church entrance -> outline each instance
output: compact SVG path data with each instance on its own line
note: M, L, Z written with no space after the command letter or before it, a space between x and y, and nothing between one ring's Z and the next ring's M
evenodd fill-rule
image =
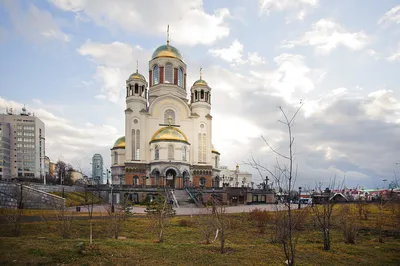
M175 188L175 184L176 174L175 170L171 169L169 169L168 171L167 169L166 176L166 185L171 188Z

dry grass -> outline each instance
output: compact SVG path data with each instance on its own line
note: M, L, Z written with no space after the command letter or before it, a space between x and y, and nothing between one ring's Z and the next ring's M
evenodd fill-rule
M272 225L270 223L263 234L259 233L258 228L250 223L242 214L233 215L235 219L244 219L244 226L231 235L226 243L227 253L219 254L219 242L215 241L209 245L202 244L203 238L190 217L177 217L172 219L171 225L166 233L164 244L154 243L156 239L154 234L149 233L150 222L144 218L130 218L120 235L127 238L123 240L109 239L105 229L106 223L101 220L93 220L94 248L90 250L86 248L82 253L77 245L81 242L85 242L87 248L89 239L88 221L74 220L71 231L71 238L65 240L58 236L54 229L55 223L23 223L21 227L21 237L8 237L8 225L0 225L0 265L36 265L41 264L54 265L58 264L75 265L149 265L153 264L162 265L281 265L284 260L280 245L271 243L269 236ZM393 225L394 221L390 215L390 211L385 212L384 234L385 242L379 244L375 230L377 214L374 205L368 220L361 220L356 245L344 244L342 234L337 224L332 230L332 250L328 252L323 251L323 243L321 233L312 227L312 222L306 223L298 241L297 261L299 265L400 265L400 232ZM338 209L334 208L335 215L334 220L338 221Z

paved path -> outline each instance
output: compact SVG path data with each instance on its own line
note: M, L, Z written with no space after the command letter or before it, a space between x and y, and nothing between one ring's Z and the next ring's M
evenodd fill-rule
M280 204L276 205L277 204L258 204L256 205L249 205L227 206L226 209L227 213L236 213L249 212L252 210L257 208L262 210L271 211L276 210L277 208L281 210L284 209L284 205ZM195 215L199 213L201 209L199 208L174 208L176 211L176 215ZM93 212L98 213L107 213L107 208L109 208L109 205L95 205ZM147 208L140 206L134 206L131 211L136 214L146 214L145 209ZM88 211L86 206L81 206L81 213L85 213ZM71 207L67 209L74 212L77 207ZM297 208L297 204L292 204L292 208Z

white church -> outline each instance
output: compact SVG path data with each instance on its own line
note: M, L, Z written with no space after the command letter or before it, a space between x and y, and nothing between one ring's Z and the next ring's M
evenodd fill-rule
M126 84L125 136L118 138L111 150L112 174L112 183L142 186L168 186L172 188L182 188L186 186L205 187L216 187L220 184L219 169L220 153L214 149L212 142L211 88L203 78L200 71L200 79L187 87L187 67L179 50L172 46L167 39L167 44L159 47L155 50L149 62L149 80L137 71L128 77ZM190 99L188 99L188 90L190 94Z

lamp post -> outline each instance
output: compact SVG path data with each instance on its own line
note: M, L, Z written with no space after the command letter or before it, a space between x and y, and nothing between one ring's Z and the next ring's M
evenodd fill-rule
M111 185L111 212L114 213L114 205L113 190L113 186L111 183L110 187Z
M302 187L299 187L299 195L298 208L299 210L301 207L301 201L300 203L301 195L301 191Z

